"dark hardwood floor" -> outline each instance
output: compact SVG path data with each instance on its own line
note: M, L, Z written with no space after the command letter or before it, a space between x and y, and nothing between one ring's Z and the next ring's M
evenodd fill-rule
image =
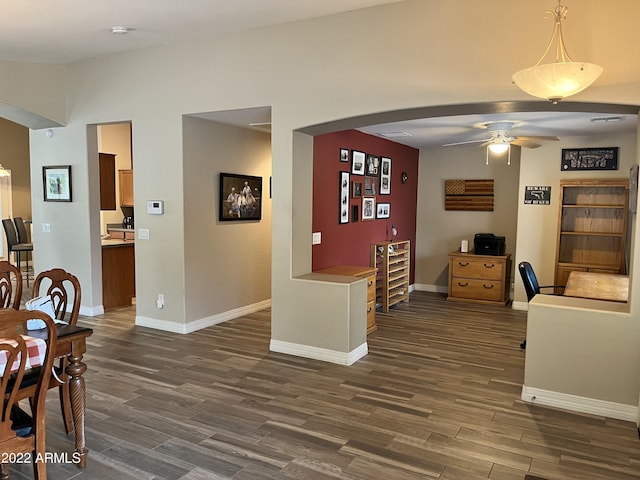
M134 308L115 310L103 316L81 319L81 324L95 328L86 357L88 468L79 471L73 464L49 463L49 479L114 480L168 479L196 480L337 479L360 480L473 480L477 479L524 480L525 473L553 480L640 479L640 444L635 424L591 415L575 414L523 403L519 398L523 378L524 352L518 347L525 334L526 313L498 307L448 302L439 294L413 292L410 303L394 307L389 314L377 313L378 330L368 337L369 355L348 367L269 352L270 311L264 311L183 336L134 326ZM48 394L48 452L65 452L73 449L73 437L64 435L56 390ZM12 478L32 478L30 465L14 465Z

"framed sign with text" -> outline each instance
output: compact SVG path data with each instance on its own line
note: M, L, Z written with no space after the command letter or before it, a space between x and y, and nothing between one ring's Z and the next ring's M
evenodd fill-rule
M551 186L525 186L524 204L539 205L550 205Z
M569 149L562 149L561 170L565 171L586 170L618 170L618 147L608 147L606 148L591 148Z

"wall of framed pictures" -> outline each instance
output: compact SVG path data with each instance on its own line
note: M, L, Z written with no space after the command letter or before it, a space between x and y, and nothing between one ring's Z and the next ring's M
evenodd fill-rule
M313 213L312 231L321 233L321 243L312 247L312 269L316 270L342 264L368 266L370 244L391 239L410 240L415 241L415 233L417 202L418 150L353 130L315 136L314 143ZM399 233L393 238L392 226Z

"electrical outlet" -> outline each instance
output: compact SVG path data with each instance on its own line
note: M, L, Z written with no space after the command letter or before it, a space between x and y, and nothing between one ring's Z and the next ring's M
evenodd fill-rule
M157 298L156 303L157 308L162 309L164 306L164 295L162 294L158 294Z
M42 231L46 233L50 233L51 231L51 225L48 223L43 223L42 226Z

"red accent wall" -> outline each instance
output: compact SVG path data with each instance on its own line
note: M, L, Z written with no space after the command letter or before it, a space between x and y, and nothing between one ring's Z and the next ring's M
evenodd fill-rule
M419 150L354 130L348 130L314 137L313 214L313 232L322 232L322 244L312 246L312 270L316 270L342 264L368 266L370 262L370 244L391 239L392 224L396 227L398 233L394 240L411 240L411 267L410 284L414 282L418 166ZM349 211L349 224L339 224L340 196L339 179L341 170L351 172L351 149L382 157L391 158L391 195L379 195L379 178L378 176L376 202L391 203L390 218L362 221L362 198L353 198L350 184ZM340 148L349 149L349 162L340 162ZM358 222L353 222L351 216L351 205L358 205ZM349 180L364 183L364 176L351 174ZM406 184L401 182L402 172L406 172L408 177Z

